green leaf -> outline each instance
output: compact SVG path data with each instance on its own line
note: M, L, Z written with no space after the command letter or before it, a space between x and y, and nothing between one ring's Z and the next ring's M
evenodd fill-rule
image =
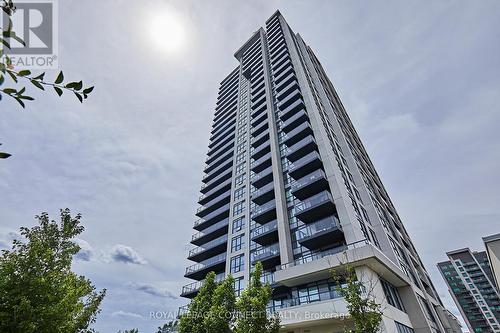
M7 70L7 72L12 79L13 81L17 83L18 81L17 77L15 73L9 70Z
M29 70L22 70L17 74L20 76L26 76L31 74L31 71Z
M4 152L0 152L0 159L5 159L10 157L12 155Z
M43 81L45 73L46 72L42 72L41 74L33 78L33 79Z
M11 88L5 88L1 90L6 94L10 95L18 92L16 91L18 90Z
M0 75L0 85L2 85L4 83L5 79L3 75Z
M42 84L41 85L38 81L34 80L30 80L33 85L42 90L45 90Z
M83 99L81 95L78 93L76 92L74 93L75 95L81 103L83 103Z
M63 72L61 70L57 77L55 81L55 84L61 84L63 82L64 78Z
M24 103L19 97L15 97L16 101L24 108L25 108L25 104Z
M25 96L19 96L20 99L29 100L31 101L35 99L33 97L24 95Z
M63 90L62 89L58 87L54 87L54 89L58 95L59 96L61 96L63 94Z
M19 96L23 94L25 92L26 88L24 86L22 89L17 92L18 97Z
M93 91L94 87L95 86L90 86L92 87L89 87L83 90L84 95L85 94L89 94Z
M0 38L0 42L6 47L9 49L11 49L11 48L10 44L5 40L6 39Z
M83 85L82 81L77 82L75 81L76 82L71 82L66 85L65 87L69 89L72 89L77 90L77 91L81 89Z

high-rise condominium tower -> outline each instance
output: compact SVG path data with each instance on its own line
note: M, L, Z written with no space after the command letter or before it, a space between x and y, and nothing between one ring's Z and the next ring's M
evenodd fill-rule
M500 332L500 295L496 285L491 265L486 252L471 252L468 248L452 251L447 253L449 260L438 264L439 269L457 306L460 310L466 322L470 332L492 333L496 333ZM492 236L484 241L488 241Z
M207 273L213 270L219 279L231 273L236 280L236 290L241 291L249 280L249 274L255 262L262 261L265 271L263 278L273 286L273 300L270 309L282 313L283 332L342 332L350 321L336 315L347 313L345 301L341 298L331 277L331 270L347 260L355 267L358 278L384 307L382 332L455 332L423 265L334 88L316 57L299 35L294 34L280 13L276 12L234 55L240 64L221 82L214 118L198 210L191 243L195 246L189 253L189 260L196 262L185 270L185 277L197 281L183 287L182 297L193 298Z

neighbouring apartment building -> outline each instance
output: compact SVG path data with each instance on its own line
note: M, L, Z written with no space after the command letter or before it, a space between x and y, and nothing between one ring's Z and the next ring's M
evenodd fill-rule
M444 262L438 263L438 268L448 286L450 293L461 313L468 327L471 332L492 333L496 333L500 332L500 296L494 274L498 274L498 259L500 256L499 235L496 235L483 238L488 251L474 252L467 248L452 251L447 253L449 260ZM497 272L492 271L494 266Z
M424 266L332 84L315 54L299 35L293 32L278 10L234 54L239 64L220 84L199 201L198 209L188 259L195 262L185 270L185 277L195 281L183 287L182 297L194 298L207 273L214 270L219 280L230 274L236 279L235 286L237 293L244 289L254 264L260 260L265 270L263 279L273 287L273 299L268 309L282 315L283 332L291 333L342 332L350 323L342 315L347 313L346 304L331 278L331 270L347 261L355 267L358 278L384 307L382 332L396 333L427 332L461 332L455 317L445 310Z

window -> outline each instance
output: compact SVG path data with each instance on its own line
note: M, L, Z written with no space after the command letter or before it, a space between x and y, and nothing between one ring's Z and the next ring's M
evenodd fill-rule
M397 333L413 333L414 331L413 329L396 321L395 322L397 330Z
M246 174L244 174L237 176L235 179L235 185L237 186L241 184L245 181L246 177Z
M246 163L244 162L242 163L238 165L237 164L236 171L236 175L243 173L245 170Z
M243 234L232 238L231 245L231 252L235 252L241 250L245 243L244 238L244 234Z
M245 281L243 277L239 277L241 278L236 278L234 282L234 287L235 293L237 297L240 296L242 291L244 290L245 286Z
M233 216L237 215L243 212L245 208L245 204L242 200L242 202L237 202L239 203L234 204L233 209Z
M381 283L386 297L389 304L399 309L400 310L405 312L405 310L399 294L398 291L393 285L386 281L381 279Z
M246 156L245 152L238 154L236 158L236 163L239 163L244 161L246 157Z
M245 192L245 187L243 187L245 186L241 187L235 190L234 195L234 200L238 200L242 198L244 196Z
M230 272L232 273L236 273L242 271L244 268L244 254L231 258L230 265Z
M245 150L245 143L242 143L238 145L237 148L237 153L239 153Z
M233 233L238 231L242 230L245 225L245 221L244 217L240 217L234 220L233 219L232 226L232 231Z

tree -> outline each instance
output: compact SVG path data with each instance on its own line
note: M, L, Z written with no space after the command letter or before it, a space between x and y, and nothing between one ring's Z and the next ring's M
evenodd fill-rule
M81 103L87 98L94 88L93 86L84 88L82 81L64 82L64 75L61 70L53 82L45 79L45 72L32 74L30 70L15 68L8 54L11 47L10 40L12 39L24 45L25 43L12 29L13 26L11 18L17 9L12 0L2 0L0 6L2 10L2 14L7 22L7 29L0 28L0 42L2 47L0 49L0 102L4 95L14 99L25 109L25 101L34 101L33 97L26 94L26 86L22 82L30 83L37 88L41 90L45 90L45 88L52 88L56 92L58 96L62 96L63 92L67 91L74 94ZM4 152L0 152L0 159L10 158L11 154ZM8 87L3 87L6 82L6 78L11 80Z
M280 326L280 321L278 316L269 316L267 312L267 306L271 299L272 291L270 286L261 282L262 271L263 269L262 265L259 261L255 266L255 270L251 273L250 282L246 289L242 293L241 297L237 301L236 307L238 314L234 331L236 333L278 333Z
M64 76L61 70L53 82L45 80L45 72L39 73L33 76L30 70L22 69L15 69L7 51L11 49L10 40L12 39L26 46L24 41L12 30L13 25L11 18L17 9L12 0L3 0L1 6L4 16L8 23L6 30L0 28L0 42L4 48L0 49L0 59L4 60L0 64L0 86L4 85L6 77L11 79L16 84L23 82L29 82L37 88L44 91L46 87L53 88L59 97L66 91L72 92L81 103L92 92L94 87L90 87L84 88L82 81L77 81L64 83ZM3 94L15 99L24 109L25 106L24 101L32 101L34 98L25 94L26 90L25 86L20 88L14 87L0 88L0 101Z
M213 298L217 285L215 281L215 273L210 271L207 275L202 286L197 294L188 306L188 311L186 315L181 316L179 323L179 333L205 333L205 325L204 318L209 311L213 303Z
M367 293L365 287L358 281L355 269L348 263L341 263L339 270L344 272L338 275L337 271L332 270L333 278L336 282L338 286L338 290L345 299L350 316L352 318L354 325L354 329L348 330L349 333L375 333L379 332L382 319L382 305L376 302L371 293L372 286L370 286L370 291Z
M88 327L95 322L96 316L100 311L99 307L105 295L105 290L97 292L90 280L71 271L72 258L81 248L72 240L84 231L80 215L71 216L69 209L60 211L60 222L50 221L47 212L36 217L38 225L31 228L21 227L20 232L26 241L14 240L11 250L3 250L0 259L0 332L19 333L81 333L94 332Z
M212 304L207 314L204 319L205 332L210 333L231 333L234 319L236 299L234 285L234 278L230 275L219 284L216 289L212 300Z
M178 321L176 319L175 321L171 321L158 328L158 329L157 333L166 333L173 332L177 329L178 325Z
M124 330L123 333L139 333L139 330L135 328L134 329L128 330ZM120 331L119 329L118 333L122 333L121 329Z

